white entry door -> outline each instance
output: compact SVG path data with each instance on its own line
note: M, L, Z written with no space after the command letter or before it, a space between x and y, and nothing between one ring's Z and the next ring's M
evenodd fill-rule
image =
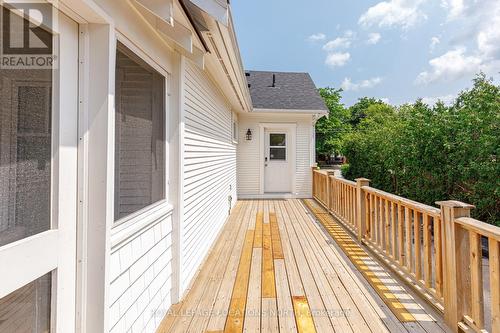
M50 8L44 14L51 12L57 15L57 26L37 28L31 37L40 45L53 45L48 47L58 61L43 68L0 68L0 280L0 332L73 332L75 325L75 296L77 193L78 99L78 24L67 16ZM11 27L21 27L11 34L22 35L28 33L22 27L27 27L33 17L19 16L0 6L4 16L9 15ZM31 15L30 11L24 9L24 15Z
M265 184L264 189L266 193L287 193L292 192L292 181L291 156L290 152L291 146L291 140L289 131L276 129L265 129L264 170Z

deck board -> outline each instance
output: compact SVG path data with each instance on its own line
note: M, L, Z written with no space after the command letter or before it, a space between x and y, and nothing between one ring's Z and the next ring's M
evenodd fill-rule
M233 293L232 293L230 306L224 332L243 332L243 326L245 318L248 289L252 259L253 248L254 230L248 230L245 236L244 245L238 268L235 284L233 288Z
M157 332L380 332L418 332L427 333L448 331L441 316L404 286L398 279L382 268L376 271L375 277L391 285L391 290L414 318L414 322L401 322L353 263L324 227L312 215L301 200L289 199L275 200L253 200L239 201L219 236L205 262L181 303L174 305Z

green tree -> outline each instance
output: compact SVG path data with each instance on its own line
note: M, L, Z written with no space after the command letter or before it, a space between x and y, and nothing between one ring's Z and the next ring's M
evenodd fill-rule
M350 117L349 123L353 126L357 126L361 121L367 117L367 111L370 106L375 105L384 105L385 103L378 99L372 98L364 97L359 99L355 104L349 107Z
M350 131L349 118L349 113L348 111L341 102L341 89L327 88L320 88L319 91L320 95L322 96L329 111L328 117L324 117L318 120L316 124L316 152L319 159L325 159L332 155L339 154L342 148L343 138Z
M371 186L433 206L437 200L453 199L473 204L477 207L472 213L474 217L490 223L500 225L500 163L498 159L500 148L500 86L495 85L482 74L478 74L471 89L461 92L455 102L450 106L439 103L431 107L418 100L414 103L395 108L372 99L363 98L351 108L351 122L356 124L341 144L343 154L347 157L349 164L344 173L347 178L367 177L372 180Z

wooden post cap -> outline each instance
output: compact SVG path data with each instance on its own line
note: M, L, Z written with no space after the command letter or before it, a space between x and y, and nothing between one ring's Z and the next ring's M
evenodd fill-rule
M355 180L358 185L365 186L369 184L370 183L370 179L364 178L356 178Z
M445 201L437 201L436 204L443 207L457 208L468 209L473 209L476 207L473 205L469 204L458 201L452 200L449 200Z

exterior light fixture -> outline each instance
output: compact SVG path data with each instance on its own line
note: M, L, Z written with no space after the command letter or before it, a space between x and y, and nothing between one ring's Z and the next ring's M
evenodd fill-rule
M251 129L248 129L246 133L246 139L247 141L251 141L252 139L252 133Z

